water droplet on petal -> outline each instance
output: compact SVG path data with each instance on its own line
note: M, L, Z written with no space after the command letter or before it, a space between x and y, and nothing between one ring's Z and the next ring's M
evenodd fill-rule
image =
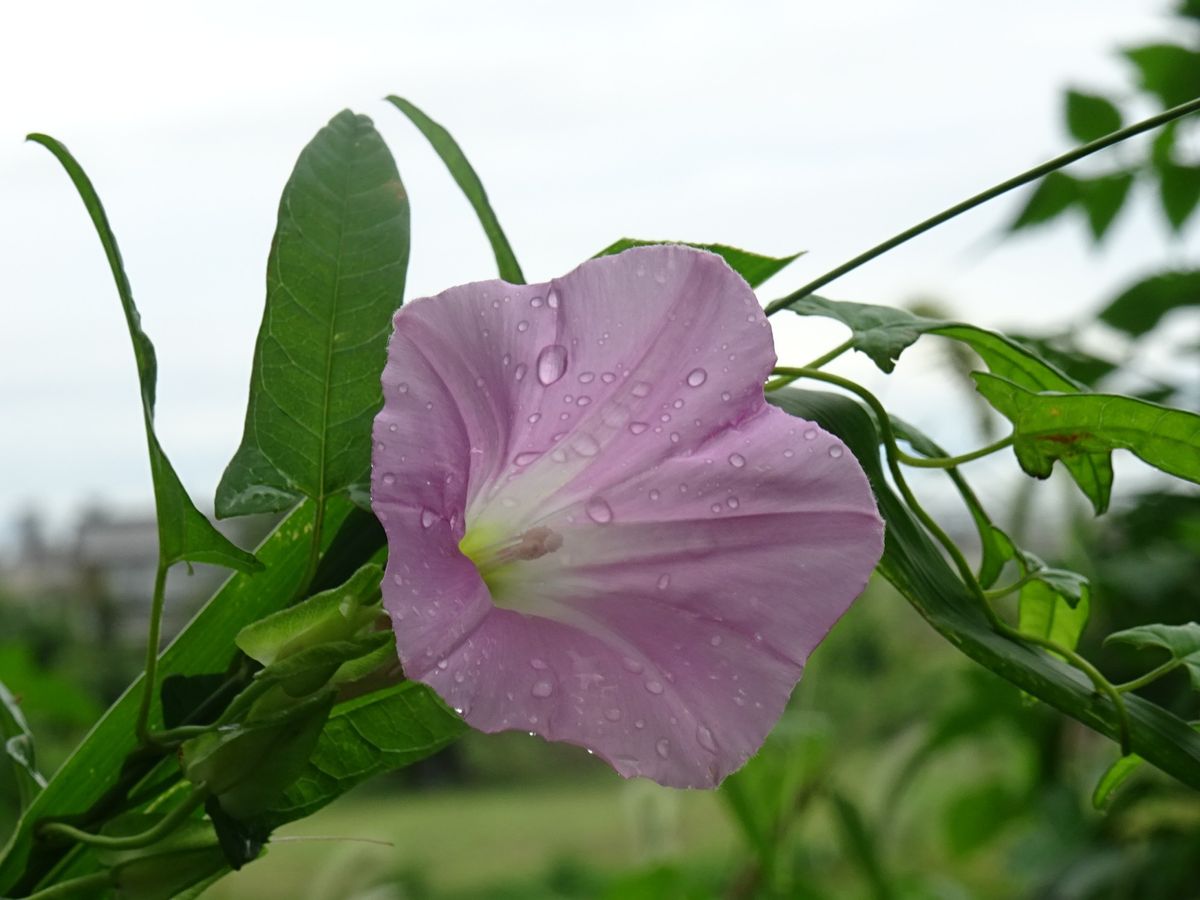
M606 384L612 384L616 379L616 375L611 372L604 372L601 376L602 382Z
M681 398L677 398L672 404L673 408L678 409L682 408L685 404L685 401Z
M637 674L644 670L643 664L637 660L626 656L622 661L624 668L631 673Z
M711 513L717 514L722 511L722 505L719 503L713 503L710 507Z
M586 395L582 395L576 399L576 405L580 407L584 407L588 405L592 402L590 396Z
M568 458L566 452L560 448L556 448L551 454L552 461L559 463L565 463Z
M540 457L541 453L538 451L526 451L517 454L514 458L514 463L518 466L524 467L530 464Z
M745 466L746 462L745 457L738 453L731 453L728 458L730 465L736 468L741 468Z
M793 450L789 448L783 451L783 456L789 459L793 458L795 454Z
M421 526L427 529L431 527L438 518L436 514L431 510L427 508L421 510L420 518Z
M585 511L590 519L598 524L607 524L611 522L613 518L613 514L610 506L603 498L597 497L592 497L585 505Z
M672 432L670 435L670 441L673 443L678 443L681 438L678 432Z
M547 306L552 309L557 309L559 305L559 297L557 293L554 289L551 289L546 299Z
M448 668L448 662L445 658L437 662L437 669L444 670Z
M840 458L843 454L843 450L840 446L834 445L829 448L828 453L830 457L835 459Z
M729 509L735 509L739 508L740 504L739 498L735 496L731 496L726 499L726 504Z
M619 709L615 708L609 708L604 711L604 715L607 720L614 722L618 721L621 717L621 713Z
M731 394L727 391L721 392L721 397L722 401L727 402L731 400Z
M722 637L719 635L713 635L710 639L710 645L714 647L720 646L722 642Z
M648 423L635 421L629 424L629 431L634 435L639 435L645 432L649 427Z
M542 418L541 413L536 412L529 415L527 419L529 424L535 424Z
M657 581L657 588L660 590L664 590L670 585L670 575L663 573Z
M396 481L396 476L391 473L385 473L382 477L382 483L386 485L393 485Z
M550 386L563 377L567 367L567 350L562 344L551 344L542 349L538 357L536 365L537 376L540 383L545 386Z
M587 457L593 457L598 454L600 450L600 446L594 437L586 433L581 433L572 444L573 449L582 456Z
M534 308L541 308L543 304L543 298L539 296L533 296L530 301L530 306Z
M407 394L409 390L409 385L403 382L398 385L398 389L399 393L403 394Z
M812 440L816 437L817 433L816 429L810 428L804 431L803 437L807 440Z
M579 374L578 379L579 383L584 384L588 384L594 381L595 377L595 373L588 371L586 371Z
M549 697L553 691L553 685L548 681L539 681L532 686L531 693L534 697L542 698Z
M514 370L514 379L518 382L522 381L526 374L527 370L527 366L523 363L519 363Z
M651 385L646 382L638 382L632 388L631 392L634 397L642 398L647 397L651 390Z
M711 731L703 725L699 725L696 734L698 744L704 749L712 753L716 753L717 749Z
M657 681L649 681L644 685L647 691L652 694L658 695L663 693L664 689L663 685Z
M648 494L650 500L657 501L660 497L660 491L657 489L651 489Z
M668 740L664 738L657 741L656 746L656 751L659 756L664 759L668 758L670 749L670 745Z
M696 388L704 384L707 379L707 373L705 369L701 368L693 369L687 376L686 381L690 387Z
M548 668L547 664L544 660L534 657L536 658L531 658L530 663L531 667L536 670L544 670Z
M523 333L529 329L529 323L525 320L520 320L517 325L517 332Z

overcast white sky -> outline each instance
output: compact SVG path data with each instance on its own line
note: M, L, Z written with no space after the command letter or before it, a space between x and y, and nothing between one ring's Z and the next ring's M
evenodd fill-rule
M768 300L928 214L1066 148L1059 101L1066 84L1121 89L1128 79L1114 48L1172 34L1166 4L1144 0L1069 0L1002 4L927 0L838 2L389 3L344 1L337 3L9 3L0 8L0 265L6 295L0 337L0 536L19 508L37 504L62 522L87 499L137 506L151 497L132 356L116 296L98 243L68 179L43 149L21 142L26 131L47 131L65 142L88 169L109 211L160 366L158 421L162 443L203 508L240 436L252 348L261 313L265 264L279 193L299 150L328 118L347 105L373 117L393 150L412 199L414 232L409 297L495 274L490 252L468 206L416 131L380 98L391 91L407 96L452 130L478 169L530 280L559 275L621 235L725 242L776 255L807 248L809 254L760 292ZM1094 252L1078 223L998 244L999 230L1020 201L1010 197L917 241L828 288L830 296L889 304L933 294L974 322L1032 330L1073 321L1138 273L1196 254L1200 235L1171 243L1146 203L1119 221L1103 254ZM905 358L908 381L881 390L935 432L953 404L926 353ZM842 338L836 325L794 319L780 330L780 356L797 364ZM840 371L869 376L869 364L850 361Z

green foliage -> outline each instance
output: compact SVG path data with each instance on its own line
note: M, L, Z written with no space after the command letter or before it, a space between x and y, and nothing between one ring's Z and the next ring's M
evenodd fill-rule
M367 117L343 110L304 149L284 190L268 266L266 305L255 351L244 435L240 447L221 479L215 503L219 517L284 510L306 496L321 506L331 496L352 491L367 479L371 447L370 424L382 401L379 379L390 320L402 300L409 253L409 209L407 196L390 153Z
M1081 143L1090 142L1121 128L1123 124L1121 113L1112 101L1104 97L1070 89L1065 96L1065 114L1069 130L1072 136Z
M1200 483L1200 415L1118 395L1034 393L1007 379L983 373L973 373L979 392L1014 425L1014 448L1023 470L1037 478L1048 478L1054 461L1109 452L1114 449L1127 449L1152 466L1180 478Z
M1019 600L1018 627L1022 633L1044 638L1070 650L1076 648L1090 614L1090 601L1086 596L1072 606L1063 595L1044 582L1032 581L1021 588Z
M1200 270L1161 272L1146 278L1126 288L1098 313L1100 320L1135 337L1139 337L1153 330L1168 313L1177 309L1200 306Z
M1136 754L1130 754L1119 758L1110 766L1104 772L1093 790L1092 799L1093 807L1098 810L1104 809L1108 804L1117 790L1142 766L1144 760Z
M1161 648L1169 653L1173 661L1187 670L1194 689L1200 691L1200 624L1192 622L1179 625L1147 624L1108 635L1106 642L1126 643L1138 648Z
M1200 202L1200 165L1180 165L1168 159L1160 163L1158 167L1160 182L1160 201L1164 212L1173 230L1177 232L1181 231Z
M1173 44L1152 44L1123 51L1124 55L1137 69L1142 90L1155 96L1164 108L1175 106L1200 96L1200 52Z
M714 253L722 257L735 272L742 276L752 288L756 288L802 255L804 251L782 258L765 256L722 244L673 241L659 241L622 238L592 256L596 258L619 253L631 248L667 244L679 244Z
M1119 732L1118 715L1110 704L1098 701L1091 682L1050 656L1008 638L993 628L977 601L950 568L914 516L892 491L883 473L878 450L880 440L869 415L853 400L825 393L783 389L771 393L771 402L791 413L816 422L845 441L867 473L886 524L884 556L878 569L934 628L966 655L1034 696L1104 734L1115 737ZM1152 763L1187 784L1200 789L1200 737L1175 715L1138 697L1125 697L1130 723L1133 749Z
M157 366L153 345L143 329L117 243L100 200L88 176L63 144L48 135L30 134L27 139L42 145L51 152L67 172L83 201L105 252L119 295L134 350L141 395L144 423L152 473L158 527L160 559L167 565L183 561L211 563L242 571L250 571L259 567L254 557L234 545L195 507L158 441L154 428L154 418Z
M0 740L4 740L4 751L15 772L22 808L26 808L46 783L37 766L35 752L34 738L18 702L1 680L0 683Z
M1083 178L1056 172L1047 176L1039 183L1009 227L1010 231L1018 231L1054 220L1072 208L1077 208L1083 212L1096 242L1103 238L1119 213L1133 184L1134 176L1128 172L1117 172L1090 178Z
M472 206L485 232L493 251L501 279L514 284L524 284L525 279L511 246L491 206L481 181L458 144L447 130L406 99L391 94L386 99L399 109L422 133L437 153Z

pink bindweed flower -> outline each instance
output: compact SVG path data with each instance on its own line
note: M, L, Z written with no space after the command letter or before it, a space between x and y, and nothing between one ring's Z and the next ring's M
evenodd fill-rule
M471 725L487 733L517 728L593 750L624 776L644 776L671 787L713 787L755 753L782 712L808 655L863 589L882 551L882 527L865 474L838 438L764 403L763 383L775 361L771 332L751 289L717 256L679 246L655 246L590 261L551 283L519 286L497 281L468 284L410 304L396 314L383 381L385 403L374 424L373 506L388 535L389 555L383 590L406 675L429 685Z

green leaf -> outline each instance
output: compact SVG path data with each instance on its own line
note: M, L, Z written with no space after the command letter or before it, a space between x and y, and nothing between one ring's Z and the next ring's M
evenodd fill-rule
M138 375L156 506L160 559L167 565L182 561L203 562L249 572L259 567L254 557L234 545L195 507L158 441L154 428L154 415L157 369L155 352L151 341L143 330L116 239L99 198L89 177L63 144L44 134L30 134L26 138L43 146L53 154L70 177L85 206L105 252L116 286L133 346Z
M1023 807L1022 801L1011 788L1001 782L993 781L969 786L952 798L945 811L944 825L947 842L952 853L956 856L964 856L980 848L991 841L1012 819Z
M1088 143L1120 129L1123 123L1121 114L1115 105L1105 97L1069 90L1066 95L1066 121L1071 135L1081 143Z
M1040 181L1029 195L1025 205L1008 227L1013 232L1044 223L1056 218L1068 210L1080 200L1080 184L1076 179L1062 172L1052 172Z
M1090 614L1090 602L1086 593L1073 607L1053 586L1041 581L1032 581L1021 588L1018 611L1018 628L1022 633L1048 639L1073 651L1077 646Z
M1192 621L1181 625L1149 624L1128 629L1111 634L1105 639L1105 643L1115 642L1126 643L1138 648L1161 648L1165 650L1187 670L1194 689L1200 690L1200 624Z
M237 574L227 581L162 655L159 666L160 675L199 675L227 670L236 652L234 638L244 626L289 604L302 586L315 523L315 505L308 501L290 513L257 550L257 556L266 569L254 574ZM63 845L34 839L34 825L43 818L77 816L99 801L111 787L124 758L135 748L134 726L142 693L140 677L104 715L77 750L63 763L23 817L0 857L0 896L31 891L65 853ZM355 511L348 501L340 500L330 503L324 513L323 548L331 542L333 533ZM135 779L153 768L155 762L142 760L131 766L127 775ZM157 706L152 712L152 726L161 718Z
M0 739L4 740L5 754L12 764L17 783L21 809L26 809L47 783L37 767L35 753L34 737L23 714L19 702L1 681L0 683Z
M1090 603L1090 582L1086 577L1073 571L1049 567L1039 557L1017 547L1006 533L993 526L994 539L1003 558L1016 563L1022 577L1029 577L1041 583L1052 591L1071 608L1075 609L1082 603Z
M1092 728L1115 739L1119 733L1118 717L1111 704L1096 695L1093 684L1083 674L1033 647L1019 643L993 631L973 595L951 569L938 548L888 485L880 460L878 435L869 414L856 402L838 395L785 388L769 393L769 401L840 436L866 471L886 524L884 554L878 569L934 628L963 653L1020 688ZM1200 736L1174 714L1142 698L1126 695L1133 750L1156 766L1192 787L1200 788Z
M983 373L973 373L979 392L1015 426L1014 450L1023 469L1033 477L1048 478L1055 460L1125 448L1152 466L1180 478L1200 483L1200 415L1124 396L1101 394L1034 393L1007 379Z
M1099 241L1105 235L1123 206L1135 178L1131 173L1121 172L1078 181L1079 195L1080 202L1087 216L1094 240Z
M1192 165L1179 165L1168 161L1159 170L1161 204L1169 222L1176 232L1180 232L1200 202L1200 166Z
M391 94L386 99L399 109L421 132L433 147L472 206L491 245L501 279L514 284L526 283L521 268L490 204L482 182L457 143L447 130L406 99Z
M1092 796L1093 807L1097 810L1103 810L1109 803L1114 793L1145 761L1136 754L1130 754L1119 758L1102 774L1095 787Z
M1165 108L1173 107L1200 96L1200 53L1181 46L1166 44L1156 44L1127 50L1123 53L1139 70L1141 89L1156 96Z
M877 843L856 805L841 793L834 790L830 798L842 833L843 845L848 851L848 855L860 871L864 879L870 887L870 896L878 900L888 900L896 895L883 867Z
M286 608L249 625L238 634L236 641L238 648L266 667L301 651L328 642L348 640L379 616L378 600L383 572L378 564L370 563L359 568L345 584L333 589L315 594L299 604Z
M593 258L616 254L635 247L669 244L678 244L714 253L722 257L732 269L744 278L751 288L756 288L802 255L803 251L789 256L777 258L761 255L722 244L673 241L643 240L628 238L622 238L597 253Z
M302 774L286 791L284 797L258 819L266 826L274 827L309 815L371 776L409 765L447 746L468 730L462 720L445 707L427 687L419 683L406 681L391 688L372 693L340 705L334 709Z
M372 420L381 403L380 377L391 317L402 302L409 251L409 205L395 163L369 119L346 110L334 117L303 150L283 193L268 265L266 306L254 356L244 436L218 487L216 507L219 517L283 510L305 496L320 503L368 479Z
M1135 336L1140 336L1154 329L1166 314L1176 309L1200 306L1200 269L1159 273L1138 282L1127 288L1104 308L1099 314L1100 321Z

